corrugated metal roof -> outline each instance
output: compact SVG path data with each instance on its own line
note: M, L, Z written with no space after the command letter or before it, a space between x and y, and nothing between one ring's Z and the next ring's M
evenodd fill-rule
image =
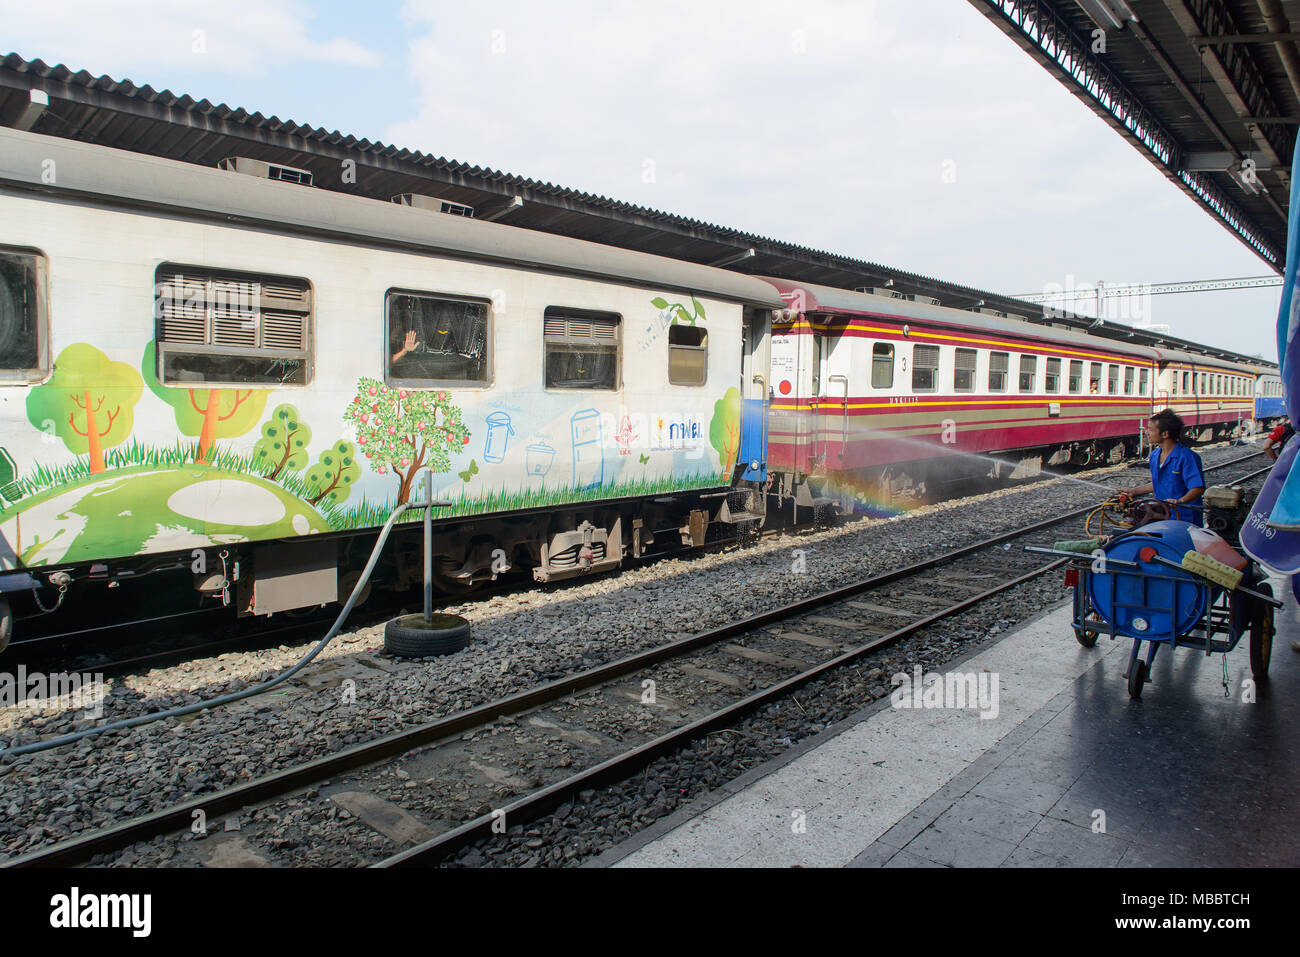
M280 230L330 235L334 240L378 242L416 251L530 267L718 297L757 306L781 307L782 301L768 283L746 275L667 258L504 225L426 211L266 179L42 135L0 128L0 185L102 203L159 209L172 215L216 218ZM44 162L51 159L59 172L56 186L43 182Z
M46 63L11 53L0 60L0 124L8 124L34 87L45 91L52 101L31 130L206 166L235 155L309 169L321 188L382 200L403 192L423 193L475 207L480 214L499 210L519 195L525 204L509 213L509 224L707 265L752 249L755 254L726 266L731 271L845 288L891 285L900 291L940 299L946 307L969 308L979 304L1042 321L1042 308L1012 297L742 231L545 182L234 107ZM1115 323L1101 323L1092 333L1149 345L1152 335ZM340 159L353 159L365 173L346 185L338 175ZM1054 316L1051 321L1088 329L1092 319ZM1195 350L1211 348L1163 335L1162 340Z

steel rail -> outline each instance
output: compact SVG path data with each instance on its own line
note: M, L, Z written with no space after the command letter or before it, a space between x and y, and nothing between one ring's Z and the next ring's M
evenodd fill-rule
M898 568L636 654L471 709L262 776L251 781L174 805L4 862L0 868L67 867L85 863L93 857L171 832L188 829L195 811L202 811L209 820L264 800L277 798L336 776L488 724L500 717L516 714L614 680L697 649L827 605L1084 515L1096 507L1090 505ZM937 620L1021 582L1019 578L919 621ZM893 635L893 640L925 624L915 623L861 647L871 651ZM1257 452L1203 469L1217 470L1263 454ZM859 647L815 668L814 672L846 657L867 653ZM450 835L477 824L471 821ZM1032 578L1046 571L1046 567L1030 574ZM781 682L780 688L804 675Z

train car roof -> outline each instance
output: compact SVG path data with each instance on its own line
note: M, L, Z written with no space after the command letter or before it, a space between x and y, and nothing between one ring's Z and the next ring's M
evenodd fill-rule
M1019 319L1005 318L838 288L763 277L788 298L797 290L803 290L806 312L822 311L839 313L882 314L1006 334L1042 341L1085 347L1095 350L1137 356L1149 361L1157 357L1156 350L1145 346L1125 344L1112 339L1089 336Z
M1266 370L1262 367L1176 350L1159 347L1155 347L1160 363L1177 362L1199 366L1225 369L1244 374L1259 375L1266 371L1276 374L1276 370Z
M256 224L280 230L359 240L441 255L550 270L579 276L682 291L771 308L784 305L768 283L744 274L552 234L389 203L91 144L0 127L0 185L100 202L158 209L176 215ZM43 182L45 169L55 170L54 184Z

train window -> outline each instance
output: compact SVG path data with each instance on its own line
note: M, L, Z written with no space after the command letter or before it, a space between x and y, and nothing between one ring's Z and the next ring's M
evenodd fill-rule
M1139 395L1145 396L1148 394L1149 370L1145 368L1139 369Z
M976 350L972 349L956 348L955 355L954 390L960 393L969 393L974 391L975 387L977 356Z
M485 300L464 299L432 294L389 290L386 296L387 340L387 380L389 384L422 387L449 385L486 385L490 383L489 350L489 303Z
M695 386L705 385L707 376L707 332L704 327L674 324L669 327L669 380L671 384Z
M989 375L989 392L1005 392L1007 388L1007 381L1009 370L1009 354L1005 352L991 352L990 356Z
M1102 363L1091 363L1089 374L1089 392L1092 394L1099 394L1101 390L1102 368Z
M270 275L236 273L163 263L156 272L155 299L159 377L163 383L188 385L194 383L233 384L305 385L311 378L310 330L312 303L311 285L303 279Z
M1062 360L1058 358L1048 358L1046 361L1045 384L1045 390L1049 393L1055 393L1060 391L1060 376Z
M1037 367L1037 357L1032 355L1022 355L1020 359L1019 374L1019 392L1033 392L1035 388Z
M45 257L34 251L0 247L0 380L35 381L41 379L48 368L47 353L48 331L47 269Z
M1199 378L1199 384L1198 395L1206 395L1206 384L1207 374L1205 373L1200 373Z
M936 346L917 345L913 347L912 374L912 388L914 392L936 392L939 366L940 349Z
M1184 371L1182 374L1182 388L1181 390L1184 395L1190 394L1191 388L1189 380L1190 376L1189 372Z
M545 386L550 389L580 389L613 390L618 387L621 316L616 314L564 308L548 307L544 315L545 361Z
M1082 392L1083 365L1082 361L1076 360L1071 360L1069 369L1068 392L1076 394Z
M1179 395L1179 375L1175 372L1170 373L1170 395Z
M1108 384L1107 393L1113 395L1119 393L1119 374L1120 366L1116 364L1112 363L1107 366L1108 376Z
M872 351L871 383L873 388L891 388L893 383L894 369L894 345L887 343L874 343Z
M1135 369L1131 366L1124 366L1124 392L1127 396L1133 394L1134 388L1134 375Z

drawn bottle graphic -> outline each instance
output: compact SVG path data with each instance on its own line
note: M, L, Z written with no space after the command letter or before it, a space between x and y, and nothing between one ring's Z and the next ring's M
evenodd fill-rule
M573 488L581 490L599 487L603 480L603 454L601 436L600 414L597 410L590 408L575 413L571 419L573 470Z
M526 472L531 477L546 477L551 467L555 454L555 449L545 442L537 442L527 446L526 453Z
M503 462L509 438L514 432L509 414L502 411L494 411L486 417L487 428L483 453L483 458L486 463L499 463Z

